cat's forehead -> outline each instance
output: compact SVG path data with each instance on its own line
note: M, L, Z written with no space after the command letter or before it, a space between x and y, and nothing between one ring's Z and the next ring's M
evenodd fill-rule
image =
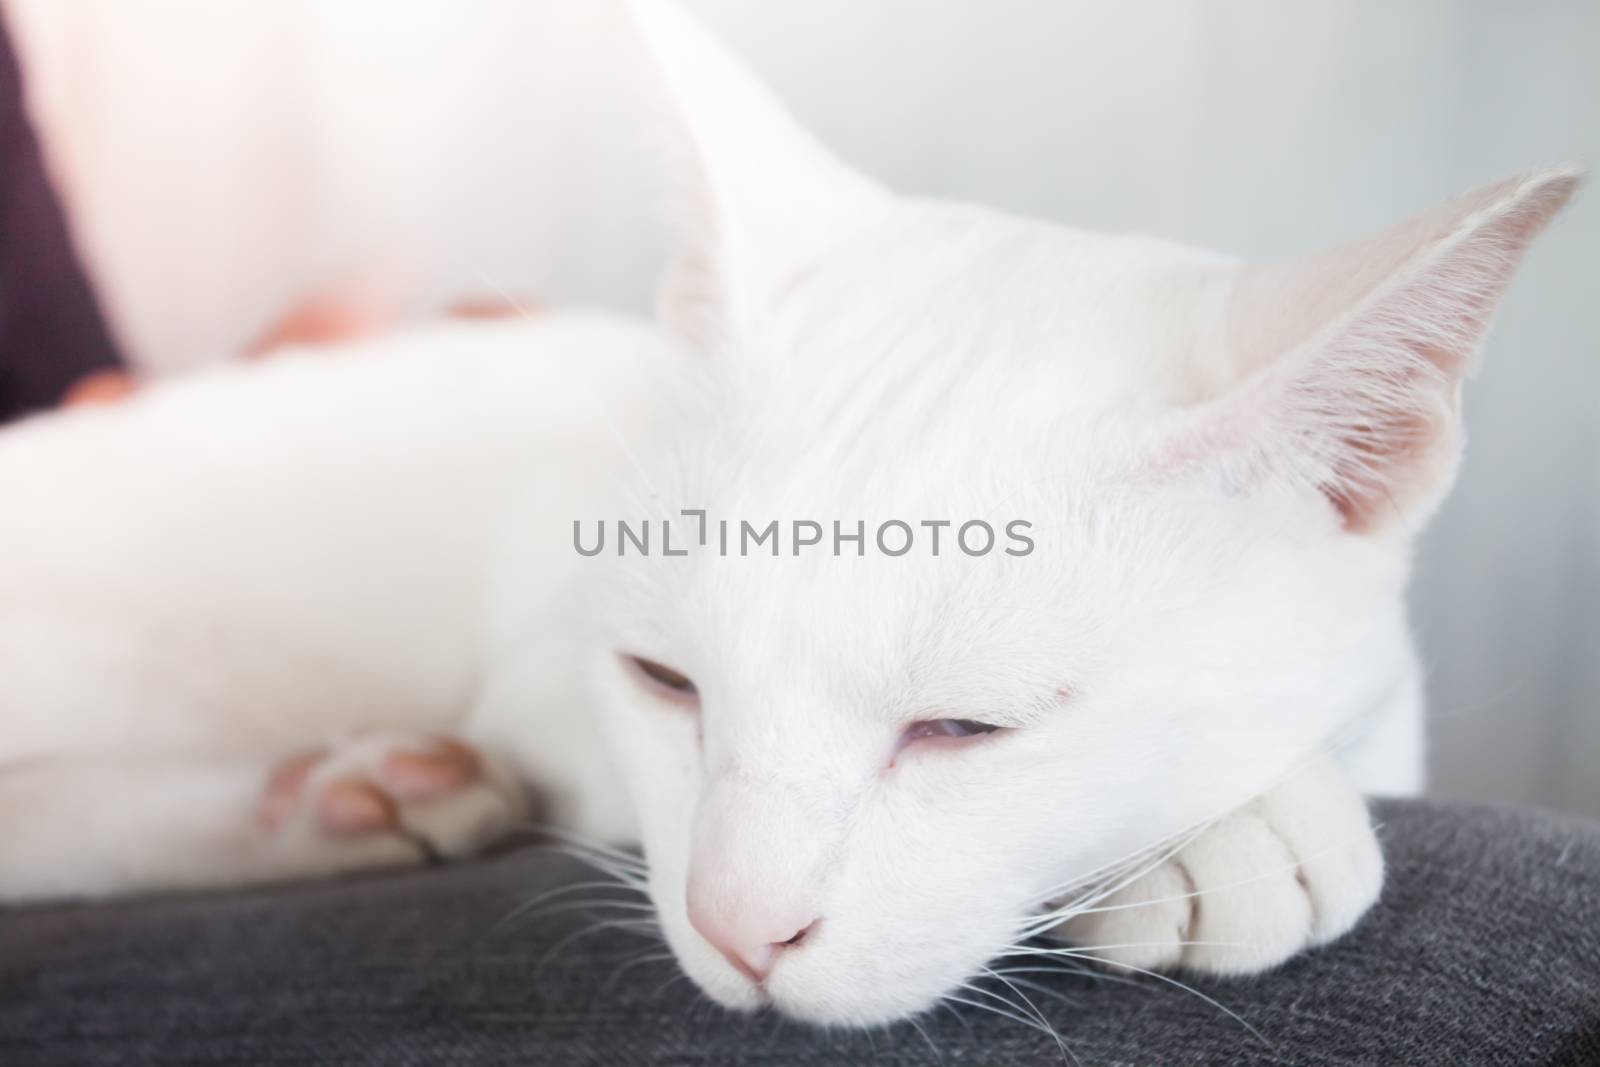
M1216 255L1147 238L1100 234L1013 218L982 207L915 200L902 204L880 224L836 249L791 283L747 338L735 338L720 370L746 396L830 397L878 384L905 387L938 385L948 390L947 403L926 410L929 419L994 414L981 406L986 391L1007 397L1014 406L1038 393L1057 411L1090 411L1172 388L1173 370L1191 363L1195 348L1212 343L1209 335L1232 262ZM973 390L979 403L963 403L963 390Z
M1162 366L1182 360L1200 335L1187 280L1215 269L1217 260L1151 243L1101 237L1011 220L983 209L914 205L860 241L841 249L795 283L768 317L707 360L708 396L664 458L653 488L675 508L704 510L691 558L655 568L644 581L700 656L711 657L710 675L747 698L779 678L788 686L843 686L848 692L810 694L829 705L910 714L931 711L887 706L893 701L1022 708L1049 697L1070 679L1056 677L1061 663L1091 659L1107 569L1099 567L1106 510L1128 503L1119 486L1122 431L1154 397L1146 380L1172 381Z
M693 564L673 591L673 622L712 699L768 714L786 707L820 709L856 719L896 721L950 715L1028 716L1049 705L1072 680L1059 676L1060 658L1088 645L1097 620L1064 608L1043 588L1059 579L1021 557L970 558L955 550L917 560L887 558L870 550L864 559L850 550L837 556L825 549L808 555L753 558L718 555Z
M706 360L707 394L670 451L665 475L676 497L740 507L752 515L825 513L892 518L982 517L1035 490L1075 500L1090 496L1123 465L1122 443L1154 410L1191 400L1183 373L1197 347L1213 342L1208 320L1219 261L1213 257L1141 239L1112 238L1015 220L981 208L910 204L883 225L829 257L793 284L769 314Z

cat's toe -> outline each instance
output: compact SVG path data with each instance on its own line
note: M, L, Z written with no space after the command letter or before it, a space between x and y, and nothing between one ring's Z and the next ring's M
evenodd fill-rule
M452 738L442 738L426 750L400 749L387 756L379 767L380 780L400 804L401 828L418 840L426 842L435 856L452 859L473 853L529 816L528 795L510 771L474 748Z
M479 848L525 815L524 794L511 774L473 747L455 738L392 732L368 732L329 748L296 754L282 762L269 777L258 812L259 824L278 836L313 835L346 838L385 834L406 837L425 855L456 857Z
M1193 941L1182 962L1185 968L1216 974L1252 974L1275 967L1304 950L1329 942L1351 930L1378 898L1383 878L1383 860L1365 803L1331 761L1317 761L1298 772L1245 809L1218 823L1185 848L1180 858L1204 891L1199 898Z
M1347 845L1335 854L1305 860L1305 885L1311 900L1314 918L1312 941L1316 945L1331 942L1353 929L1380 896L1383 879L1383 860L1376 834L1361 834L1350 839Z
M388 753L382 760L380 771L382 784L397 797L410 800L422 800L449 794L469 785L484 773L484 762L475 749L452 738L442 737L433 740L423 748L416 750L398 748Z
M1269 799L1254 810L1236 815L1195 841L1182 855L1197 884L1207 887L1197 907L1192 942L1181 964L1195 971L1225 975L1253 974L1278 966L1304 950L1329 942L1349 931L1377 899L1382 883L1382 856L1359 799L1332 817L1328 806L1295 812Z
M1168 861L1131 884L1117 890L1054 929L1049 935L1052 939L1068 942L1087 957L1136 969L1161 970L1173 968L1182 961L1193 918L1192 885L1180 864Z
M327 783L315 797L315 808L318 826L335 835L356 835L394 830L399 822L394 799L375 783L359 777L346 777Z
M1148 970L1180 969L1219 975L1254 974L1278 965L1312 943L1316 917L1293 856L1271 826L1254 813L1238 813L1212 827L1169 860L1058 927L1054 936L1070 942L1087 955L1113 964Z
M1383 879L1383 860L1364 802L1329 760L1308 766L1244 808L1212 824L1163 863L1103 899L1095 900L1054 930L1051 936L1073 943L1088 957L1148 970L1177 968L1216 975L1254 974L1276 967L1306 949L1327 943L1351 930L1377 899Z
M1197 888L1191 936L1181 963L1185 969L1220 975L1252 974L1276 967L1312 943L1315 915L1302 881L1297 857L1270 824L1252 811L1235 815L1199 837L1183 850L1181 860Z
M312 773L328 756L327 750L319 748L294 754L276 765L268 776L257 811L257 821L265 830L276 831L301 809L308 779Z
M1309 944L1321 945L1348 933L1377 900L1383 883L1383 856L1364 800L1332 769L1319 766L1289 780L1259 803L1260 813L1295 856L1297 886L1306 899L1310 914Z

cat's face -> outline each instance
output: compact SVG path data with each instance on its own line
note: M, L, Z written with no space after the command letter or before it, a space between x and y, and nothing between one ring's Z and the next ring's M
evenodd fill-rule
M643 819L653 894L668 939L692 978L725 1004L771 1003L808 1020L868 1023L923 1009L994 956L1056 887L1247 798L1337 724L1344 709L1369 707L1404 665L1399 558L1376 541L1342 536L1334 509L1314 494L1229 494L1221 484L1162 473L1164 420L1087 397L1096 357L1136 363L1161 358L1141 330L1097 326L1154 299L1162 280L1117 272L1099 241L952 209L914 207L823 264L775 310L773 329L713 358L731 360L646 476L634 516L668 517L683 557L655 555L620 558L600 669L613 736ZM723 921L752 946L784 941L816 920L801 945L783 950L760 989L702 930ZM1030 306L1021 285L1051 262L1069 276L1101 277L1051 306ZM875 531L892 519L912 529L912 549L892 558L878 547ZM994 548L976 557L961 551L959 527L975 519L995 530ZM847 540L834 555L832 522L866 525L865 557ZM759 531L777 519L779 538L739 555L743 520ZM818 521L823 540L794 554L794 519ZM699 516L675 516L676 507L706 509L709 544L699 546ZM935 557L928 520L948 520ZM721 520L730 524L729 554L719 551Z
M1464 259L1477 228L1505 224L1489 236L1497 254L1533 231L1523 212L1529 197L1562 198L1530 178L1349 253L1358 259L1257 271L1153 242L1088 236L957 206L896 201L819 153L719 51L669 9L644 17L653 50L688 120L713 223L697 253L702 270L671 310L703 351L676 430L643 464L632 519L653 521L653 552L616 558L594 668L609 737L639 811L660 923L685 971L717 1001L829 1023L866 1024L921 1011L977 973L1049 898L1140 848L1239 804L1387 693L1408 665L1401 596L1407 537L1449 480L1457 441L1454 390L1505 257ZM1477 269L1469 303L1426 291ZM1434 311L1408 334L1406 318L1424 298ZM663 555L661 521L684 556Z

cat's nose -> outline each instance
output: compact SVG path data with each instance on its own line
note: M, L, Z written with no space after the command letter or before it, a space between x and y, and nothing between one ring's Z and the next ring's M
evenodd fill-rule
M708 908L691 896L688 912L691 923L704 938L739 970L756 982L764 981L781 955L800 946L818 925L815 917L796 920L779 910Z

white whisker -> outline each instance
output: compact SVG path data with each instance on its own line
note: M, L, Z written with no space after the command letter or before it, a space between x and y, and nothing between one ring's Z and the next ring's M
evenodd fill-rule
M1303 858L1275 867L1252 876L1182 894L1120 904L1081 908L1073 907L1072 916L1119 911L1194 898L1240 887L1300 868L1308 862L1341 848L1352 838L1350 834L1343 837ZM1381 827L1374 827L1374 832Z
M1009 978L999 975L987 966L982 969L986 975L994 978L1003 983L1015 993L1018 998L1041 1024L1057 1045L1064 1058L1069 1059L1075 1064L1079 1063L1075 1055L1058 1032L1043 1013Z
M622 930L634 933L641 933L640 920L603 920L577 930L560 939L546 951L534 969L535 978L541 975L553 957L568 946L581 938L608 930ZM659 936L659 932L652 923L643 932Z
M1206 827L1200 827L1185 834L1177 840L1166 845L1150 859L1130 871L1120 871L1110 876L1110 884L1102 884L1091 888L1071 902L1034 917L1022 928L1021 936L1025 939L1045 931L1080 913L1081 908L1094 905L1146 876L1170 860L1192 841Z
M1024 944L1007 946L1001 953L1001 957L1015 957L1069 955L1076 953L1158 947L1173 945L1185 947L1194 946L1236 948L1259 948L1251 943L1195 940L1180 940L1161 942L1141 942L1048 948Z
M1176 979L1156 971L1121 962L1083 953L1074 953L1062 949L1062 955L1075 955L1079 958L1110 966L1127 969L1174 986L1191 994L1229 1016L1276 1055L1277 1049L1258 1029L1233 1010L1228 1008L1215 999Z
M907 1017L905 1021L918 1033L939 1061L943 1061L942 1053L924 1027L913 1017ZM869 1035L870 1042L870 1030Z
M1013 1010L1006 1010L984 1002L970 999L954 994L945 994L944 1000L965 1005L975 1009L992 1013L1019 1023L1033 1030L1049 1033L1049 1029L1030 1018ZM996 996L986 991L978 990L964 983L962 988L992 996Z
M515 906L494 925L498 929L525 915L545 902L554 900L566 894L599 889L638 892L636 888L620 881L588 881L590 882L569 883L551 889Z
M1101 968L1081 967L1075 966L1060 957L1045 957L1049 966L1004 968L995 973L1011 975L1032 973L1051 975L1063 975L1086 978L1099 982L1104 981L1142 987L1136 980L1123 976L1111 974Z

